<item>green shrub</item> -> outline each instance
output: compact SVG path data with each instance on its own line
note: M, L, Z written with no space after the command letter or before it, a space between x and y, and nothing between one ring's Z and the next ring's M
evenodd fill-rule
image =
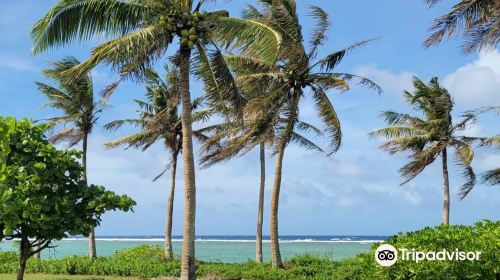
M482 221L472 226L465 226L457 225L430 227L410 233L401 233L388 239L387 243L393 245L398 250L402 248L426 252L433 251L437 252L445 249L449 251L482 251L479 261L422 261L418 262L410 261L401 261L401 256L398 256L398 261L392 267L382 267L376 264L374 256L375 250L381 244L375 244L369 253L359 255L357 258L341 262L341 264L337 269L337 276L333 279L426 279L447 280L470 279L498 279L500 272L500 222Z

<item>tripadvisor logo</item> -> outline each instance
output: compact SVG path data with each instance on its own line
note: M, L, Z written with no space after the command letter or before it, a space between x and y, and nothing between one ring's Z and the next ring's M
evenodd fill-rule
M398 259L401 261L413 261L417 263L421 261L476 261L480 259L481 251L471 251L467 252L456 249L453 251L449 251L445 249L438 251L432 251L426 252L406 249L404 248L399 249L399 255L397 249L393 246L389 244L382 244L375 250L375 259L378 264L386 267L394 265Z
M391 266L396 263L397 259L397 251L395 247L391 245L387 244L383 244L378 247L375 253L375 259L376 261L379 265L387 267L387 266Z

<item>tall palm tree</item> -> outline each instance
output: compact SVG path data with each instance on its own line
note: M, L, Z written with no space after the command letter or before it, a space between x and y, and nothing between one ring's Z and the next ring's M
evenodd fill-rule
M283 267L278 240L278 208L281 184L283 159L286 146L292 141L298 142L312 149L316 149L316 145L309 140L293 132L299 129L311 129L301 125L299 110L305 94L310 94L315 103L318 114L327 128L323 131L330 139L330 155L339 149L341 141L341 133L340 122L327 94L331 90L345 91L349 89L348 80L358 77L361 84L379 90L378 86L368 79L345 73L337 73L333 70L351 50L367 43L368 41L358 42L342 50L334 52L322 58L317 58L318 51L325 41L329 23L327 13L318 7L311 7L311 14L317 23L310 40L308 51L305 47L295 1L289 0L279 0L273 1L261 0L262 11L251 5L247 8L245 17L271 27L281 34L282 44L277 63L270 65L255 56L244 54L226 56L226 59L237 76L236 81L242 92L249 96L245 109L249 115L257 115L256 119L246 124L242 134L231 141L229 151L238 151L238 147L246 147L248 143L260 143L263 136L272 128L276 139L274 147L275 161L274 181L271 202L270 224L271 248L271 259L273 267Z
M405 184L412 180L439 157L441 157L444 186L444 200L442 214L442 224L449 225L450 205L448 161L448 149L451 148L455 150L457 165L461 167L465 182L460 189L459 198L464 199L473 188L476 182L476 177L472 168L471 163L474 157L474 152L470 142L457 134L475 121L477 116L493 108L486 108L475 111L466 112L458 123L453 123L452 118L453 101L448 91L439 85L437 78L433 78L427 85L415 76L413 82L415 89L413 93L406 91L404 93L407 102L423 114L424 118L391 111L381 113L390 127L377 130L371 133L370 136L389 139L380 146L391 154L402 152L410 152L410 162L403 166L400 171L405 180L401 185Z
M51 67L43 71L44 76L57 84L57 88L44 83L37 82L38 90L50 100L45 106L61 110L64 115L48 119L49 123L56 125L62 125L66 128L53 134L49 139L52 143L58 143L62 141L68 142L70 148L81 142L83 152L82 157L82 163L84 170L83 174L85 182L87 182L87 159L88 137L99 117L105 105L102 101L94 101L94 90L92 78L90 72L86 72L85 75L78 79L70 82L66 81L62 73L80 64L80 63L75 57L68 57L58 61L51 63ZM89 235L89 257L92 259L96 258L96 248L94 227L91 227L91 231Z
M103 34L114 39L100 45L94 49L90 58L67 73L69 79L74 79L102 62L109 64L121 74L122 78L140 78L144 76L144 72L163 56L175 38L179 38L178 56L180 72L179 90L181 96L182 114L184 177L184 228L181 273L181 279L195 279L195 256L194 252L196 195L193 149L190 86L191 58L193 50L208 61L207 44L216 41L231 46L249 54L258 56L269 62L274 62L277 52L281 40L278 33L266 26L257 22L229 17L227 12L201 12L202 5L210 1L200 0L195 6L192 0L60 0L45 16L36 23L31 32L35 42L34 53L41 53L49 48L67 44L72 41L88 39ZM224 101L228 107L234 97L231 91L220 91L215 100ZM111 92L118 84L114 84L108 88ZM214 92L205 92L208 96ZM215 83L220 87L224 85Z
M165 80L162 80L156 71L152 70L146 73L144 82L146 85L146 101L136 100L135 101L139 107L137 119L116 120L105 125L105 129L110 130L116 130L125 125L132 125L140 128L140 131L126 136L110 142L106 143L106 148L115 148L123 146L130 147L139 148L145 151L158 141L163 141L165 147L170 153L170 188L168 197L166 214L165 235L164 253L167 260L173 259L172 242L172 220L175 189L175 184L178 156L182 151L182 130L181 119L178 113L180 101L180 97L178 88L179 84L179 72L177 68L170 69L166 66ZM166 169L153 179L158 180L166 171Z
M446 14L436 19L429 29L430 34L423 44L427 47L438 44L444 39L450 38L453 34L461 34L464 39L462 46L462 51L466 54L485 49L492 49L496 48L500 40L500 1L496 0L461 0ZM431 7L442 0L425 0L426 4Z
M260 176L257 218L256 243L256 262L263 262L262 241L262 231L264 213L265 175L266 174L265 167L266 158L265 151L267 146L271 148L276 144L275 132L277 126L286 124L286 120L277 118L271 125L260 128L266 131L259 131L257 136L256 132L259 121L259 113L245 110L243 112L244 118L243 123L226 123L210 126L199 130L205 133L212 133L203 140L202 150L204 154L201 161L205 166L211 166L225 160L228 160L236 156L241 156L252 150L254 147L259 146ZM316 127L306 122L298 121L297 131L292 131L292 141L299 145L309 150L314 150L323 154L324 150L300 133L301 132L312 132L317 136L323 136L322 131ZM252 134L255 137L247 137Z

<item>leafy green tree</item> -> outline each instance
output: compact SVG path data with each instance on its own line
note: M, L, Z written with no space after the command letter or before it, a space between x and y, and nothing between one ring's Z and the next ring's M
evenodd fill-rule
M450 38L454 34L461 34L464 39L462 46L462 51L466 54L486 49L492 49L496 48L500 39L500 1L496 0L461 0L446 14L436 19L429 29L430 34L423 44L428 48L439 43L444 39ZM434 6L442 0L425 0L426 4L430 7Z
M44 135L47 125L35 126L28 120L17 121L12 118L0 118L0 126L8 129L2 131L2 143L5 159L5 166L0 171L0 240L5 239L9 240L16 239L20 240L20 253L17 280L23 279L27 259L44 249L50 247L53 240L59 240L72 235L88 235L92 226L96 226L100 223L102 214L110 210L117 210L130 211L135 202L125 195L119 196L99 186L92 185L88 186L83 177L84 170L77 160L81 154L76 151L59 151L46 140Z
M195 279L195 257L194 250L196 193L192 133L190 86L191 58L193 50L208 61L209 57L206 50L208 43L217 41L245 52L260 57L269 62L275 60L280 41L280 35L263 24L257 22L229 17L227 12L201 12L202 6L209 1L201 0L195 5L192 0L60 0L45 16L36 23L32 30L34 41L34 52L39 53L53 47L64 45L72 41L85 40L103 34L112 39L96 47L89 59L67 73L70 80L79 77L100 63L106 63L119 72L122 78L141 78L146 70L158 60L163 57L175 38L179 38L180 45L177 52L180 71L179 89L181 94L182 112L184 174L184 238L182 254L182 279ZM219 92L216 98L229 104L234 98L231 91ZM119 84L114 84L107 89L111 92ZM214 92L205 92L208 96Z
M453 102L449 92L438 83L438 78L433 78L427 85L414 76L413 84L416 90L412 93L405 91L404 93L406 100L416 110L423 114L423 118L393 111L387 111L382 114L389 127L377 130L371 133L371 137L377 137L389 139L380 146L391 154L402 152L410 152L410 162L403 166L400 171L405 180L401 185L405 184L412 180L440 156L442 160L442 169L444 184L444 201L442 215L442 224L449 225L450 203L448 161L448 149L455 149L457 164L462 170L462 176L466 179L460 190L459 198L464 199L476 184L476 176L472 168L471 163L474 157L474 151L470 143L472 139L467 139L457 134L473 122L479 114L492 110L494 108L486 108L475 111L470 111L463 114L463 119L455 124L452 119Z
M156 71L152 70L146 73L144 81L146 85L146 101L134 100L139 107L137 119L118 120L108 123L104 128L108 130L116 130L125 125L130 125L140 128L140 131L106 143L106 148L116 148L124 146L127 148L139 148L144 151L148 149L155 143L159 141L163 141L163 145L170 153L170 187L167 205L166 216L164 253L166 258L169 260L173 259L172 242L172 223L176 176L178 156L182 151L182 122L179 113L180 98L179 89L179 72L177 67L166 68L165 80L163 80ZM158 180L166 172L167 168L154 178L154 181ZM193 111L199 105L200 100L198 99L193 102ZM194 135L198 137L204 137L199 132L193 131ZM203 113L200 112L194 116L195 119Z
M283 267L279 248L278 219L278 210L284 152L288 144L294 140L309 149L316 149L317 146L307 139L298 134L293 133L299 129L315 130L300 124L300 112L301 102L306 94L310 94L316 105L316 111L325 126L324 134L329 138L330 146L328 155L337 151L341 143L341 128L339 119L327 93L333 90L345 91L349 89L348 81L356 77L361 84L379 90L378 86L370 80L350 74L335 72L336 67L350 51L367 43L368 41L358 42L344 49L332 53L322 58L318 58L318 51L326 41L326 35L330 25L327 13L318 7L311 7L311 14L316 23L307 48L305 45L295 1L287 0L267 1L261 0L262 11L251 5L247 8L245 17L271 27L279 33L282 39L282 45L277 63L270 65L257 57L243 53L235 56L227 56L228 63L237 75L236 81L242 92L249 96L246 108L250 115L259 116L251 123L245 124L247 132L232 143L237 146L243 143L259 143L263 135L273 128L276 139L274 147L275 161L274 183L271 201L270 226L272 261L273 267Z
M44 83L36 82L39 92L46 96L50 100L44 106L57 109L62 111L64 115L48 119L49 124L63 126L63 129L54 133L49 139L52 143L67 142L70 148L82 142L83 157L82 162L84 170L83 176L85 181L87 181L87 163L88 137L92 132L93 128L104 108L104 102L94 100L94 87L90 71L77 80L68 82L64 78L62 73L80 64L80 63L75 57L68 57L58 61L51 63L51 67L43 71L44 76L57 84L57 88ZM91 228L89 239L89 257L92 259L96 258L96 246L94 228Z

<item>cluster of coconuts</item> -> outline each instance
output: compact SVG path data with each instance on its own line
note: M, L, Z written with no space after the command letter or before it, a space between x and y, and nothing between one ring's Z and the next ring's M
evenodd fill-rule
M170 14L166 16L160 16L160 23L165 24L168 31L176 34L181 37L180 41L182 46L186 46L193 49L196 44L199 40L206 40L212 28L206 23L207 15L206 11L202 13L196 12L190 14L187 12L185 12L181 14Z

